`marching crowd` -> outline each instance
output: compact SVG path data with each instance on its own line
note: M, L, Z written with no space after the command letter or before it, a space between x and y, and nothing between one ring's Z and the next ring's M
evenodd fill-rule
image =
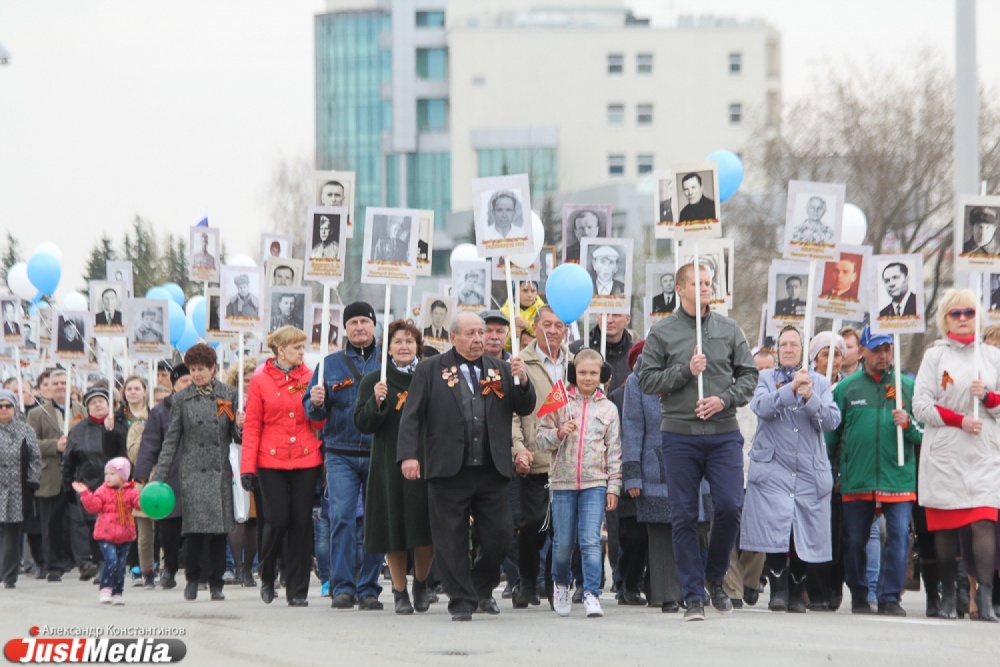
M722 614L756 603L765 589L772 612L836 612L848 587L851 613L900 616L908 578L922 577L928 617L996 620L1000 483L1000 331L989 330L976 342L976 297L968 290L949 290L937 308L940 338L927 350L914 380L892 366L892 338L847 328L805 340L796 328L781 330L775 350L751 349L735 321L694 303L711 299L711 277L689 263L676 271L677 310L653 326L643 341L625 315L609 315L581 340L568 344L567 327L539 296L535 283L524 283L516 307L454 317L446 353L433 349L412 321L389 321L385 368L372 306L359 301L344 307L345 345L312 370L303 364L307 333L287 325L267 338L272 357L246 368L241 407L238 367L223 376L213 347L196 343L173 368L161 362L151 410L145 380L131 375L118 390L99 383L65 406L67 371L52 367L24 390L23 417L15 381L0 391L0 580L13 589L21 572L58 584L72 569L98 585L100 603L123 604L125 585L172 589L183 565L183 598L225 600L225 585L257 586L264 604L283 594L288 607L306 607L314 571L333 609L382 610L380 577L387 568L395 614L424 612L444 594L453 621L501 612L494 593L503 577L514 610L548 603L559 616L569 616L577 602L589 618L603 616L602 592L613 591L618 605L644 605L700 621L709 605ZM154 521L141 512L140 488L151 480L168 483L178 499L170 515ZM252 498L245 521L236 522L234 492ZM242 446L238 467L229 460L232 443ZM523 343L511 357L512 337Z

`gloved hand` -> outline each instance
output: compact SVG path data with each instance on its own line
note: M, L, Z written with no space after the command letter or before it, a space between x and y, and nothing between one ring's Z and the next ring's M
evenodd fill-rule
M244 490L248 492L252 492L253 482L253 475L249 473L240 475L240 479L241 485Z
M32 482L28 481L23 483L24 488L31 491L37 491L39 488L39 484L36 482Z

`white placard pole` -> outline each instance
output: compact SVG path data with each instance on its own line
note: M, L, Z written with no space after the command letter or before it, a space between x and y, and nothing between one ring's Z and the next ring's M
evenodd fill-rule
M329 318L330 292L331 288L329 283L324 282L322 286L323 292L323 303L321 317L320 358L318 368L317 383L325 387L324 371L325 365L325 359L328 353L328 343L330 323Z
M384 309L383 336L381 356L381 382L386 382L389 340L389 331L391 300L391 285L386 285L385 304Z
M407 320L411 320L413 317L411 309L412 307L412 299L413 285L407 285L406 305L404 313L404 317L401 319Z
M19 350L18 346L14 346L14 356L16 372L16 376L18 385L18 395L19 407L23 415L25 413L24 398L22 382L22 376Z
M512 318L515 311L515 306L510 264L509 258L504 257L505 268L506 286L512 319L510 324L511 346L511 350L512 356L517 356L519 352L519 340L516 334L516 325ZM520 383L518 375L514 375L514 384L519 385Z
M981 377L981 373L977 371L982 368L981 355L981 335L980 333L982 305L982 275L978 273L973 273L977 278L975 281L975 288L976 302L974 322L974 356L977 372L977 377ZM978 420L980 416L980 400L973 400L973 417Z
M899 334L893 334L893 357L895 388L895 403L897 411L903 409L902 401L901 380L900 343ZM903 430L901 426L896 426L897 438L897 461L899 466L904 466L904 442Z
M839 330L842 325L842 320L838 318L834 318L832 322L831 340L829 348L826 375L827 380L832 383L832 377L833 363L836 347L836 342Z
M606 358L607 340L607 331L606 331L608 315L605 313L601 315L601 329L600 348L600 352L602 357Z
M154 390L156 385L157 371L157 366L150 358L147 362L147 367L148 385L150 388L148 392L148 406L150 410L154 407Z
M67 437L72 415L71 391L73 379L73 364L67 364L66 374L67 378L65 396L65 409L63 431L63 435Z
M238 367L238 401L237 410L243 409L242 408L244 397L244 334L241 330L238 334L238 353L237 357Z
M806 294L806 300L805 315L803 325L803 355L807 354L813 331L813 301L811 294L815 279L817 260L810 260L807 280L808 290ZM808 367L807 362L802 366Z
M107 355L108 367L109 406L112 414L114 411L114 407L113 398L116 385L115 380L113 355L108 349L109 338L99 342L99 349L104 346L105 354ZM122 390L122 400L124 403L124 394Z
M695 317L696 331L696 353L703 353L702 340L702 308L700 292L700 279L701 269L699 261L699 255L698 242L692 243L693 257L693 272L696 285L695 294L695 299L696 313ZM704 391L703 372L697 375L698 400L704 400Z

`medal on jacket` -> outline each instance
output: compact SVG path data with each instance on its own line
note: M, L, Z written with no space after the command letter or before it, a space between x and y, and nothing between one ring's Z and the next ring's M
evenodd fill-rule
M947 371L948 370L944 370L942 378L941 387L943 390L947 389L948 385L953 385L955 384L953 379Z
M487 396L492 391L499 399L503 399L504 395L500 390L502 386L502 384L499 371L491 368L487 370L487 378L489 379L480 380L480 385L483 387L481 392L483 396Z
M450 388L455 386L459 381L457 376L458 370L456 366L451 366L450 368L446 368L442 369L442 379L446 380Z

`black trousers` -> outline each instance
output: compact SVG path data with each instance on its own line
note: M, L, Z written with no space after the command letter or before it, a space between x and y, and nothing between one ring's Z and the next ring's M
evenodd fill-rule
M36 497L37 506L39 511L42 537L42 559L46 573L53 572L61 574L73 568L73 562L67 550L65 538L66 534L66 496L61 492L51 497Z
M184 537L185 545L185 576L187 581L201 581L205 579L202 572L203 551L207 548L209 557L209 573L207 579L211 589L220 589L224 586L223 576L225 571L227 534L186 533Z
M0 523L0 579L5 583L13 584L17 582L19 567L20 541L22 522L15 523Z
M521 578L521 585L524 590L536 591L540 564L540 551L545 542L547 535L542 529L547 513L549 504L548 475L543 473L525 475L520 478L520 498L521 518L518 528L518 568ZM546 569L546 581L551 581L551 570Z
M174 575L179 570L179 556L182 540L182 516L157 520L155 526L160 545L163 552L163 562L160 569Z
M285 547L286 599L306 599L308 592L314 543L312 513L315 485L321 468L317 467L290 470L258 469L258 475L263 501L261 554L259 571L263 584L273 584L277 560Z
M492 597L493 590L499 582L500 568L511 542L513 529L507 492L508 480L490 466L464 468L452 477L428 480L429 520L435 552L436 571L449 598L448 608L450 613L473 612L477 609L479 600ZM470 568L469 555L469 519L471 515L480 544L479 555Z
M648 548L648 533L645 524L640 524L635 516L619 516L619 553L618 570L623 588L628 591L639 591L642 586L643 573L646 567Z
M78 497L73 502L68 504L70 540L74 560L77 566L81 567L88 563L99 563L103 562L103 556L97 543L93 538L96 521L96 515L85 512Z

